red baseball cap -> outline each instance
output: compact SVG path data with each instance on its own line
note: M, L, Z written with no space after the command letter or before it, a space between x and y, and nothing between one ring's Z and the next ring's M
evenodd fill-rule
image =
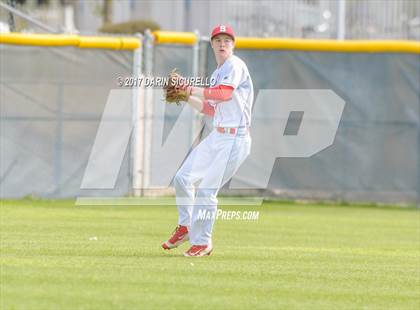
M216 36L220 34L225 34L231 37L232 37L233 40L235 40L235 36L232 27L231 27L227 25L217 25L213 30L211 34L211 39L212 39Z

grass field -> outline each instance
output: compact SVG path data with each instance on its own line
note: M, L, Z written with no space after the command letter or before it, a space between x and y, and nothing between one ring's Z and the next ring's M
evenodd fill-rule
M420 309L420 212L415 209L320 205L307 205L266 203L260 207L229 207L236 210L260 210L259 221L217 221L214 234L214 253L208 258L184 258L182 254L187 245L169 252L161 250L160 245L174 228L177 216L176 208L165 206L74 207L74 201L1 201L1 309L222 309Z

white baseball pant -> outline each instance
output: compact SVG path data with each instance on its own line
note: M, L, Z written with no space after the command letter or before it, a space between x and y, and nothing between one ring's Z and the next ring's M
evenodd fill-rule
M216 214L217 210L217 195L220 188L233 176L249 154L251 147L251 138L247 128L238 128L236 134L222 133L214 130L196 147L191 152L178 171L174 179L174 184L176 192L176 201L179 214L179 219L178 224L189 227L190 244L194 245L211 245L212 230L215 218L203 219L199 217L199 214Z

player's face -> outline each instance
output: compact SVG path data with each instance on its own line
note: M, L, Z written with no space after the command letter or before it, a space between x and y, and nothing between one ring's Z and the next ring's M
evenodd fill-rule
M232 55L234 46L234 42L232 38L228 35L220 34L213 38L211 42L211 45L215 54L216 58L225 59Z

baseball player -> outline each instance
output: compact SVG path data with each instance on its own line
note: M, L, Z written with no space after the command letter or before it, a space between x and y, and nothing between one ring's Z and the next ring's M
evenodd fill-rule
M249 130L251 122L251 113L254 95L253 90L253 84L246 64L239 58L233 54L235 40L235 36L231 27L226 25L219 25L211 32L211 44L217 63L217 67L210 79L215 82L212 87L206 88L187 86L183 89L186 94L184 98L191 106L202 113L213 117L214 130L197 146L193 149L178 171L174 179L177 206L179 213L178 225L170 239L163 243L162 247L167 250L175 248L188 240L192 246L183 255L190 257L198 257L209 255L212 251L212 231L218 204L217 195L219 190L235 173L250 153L251 141Z

